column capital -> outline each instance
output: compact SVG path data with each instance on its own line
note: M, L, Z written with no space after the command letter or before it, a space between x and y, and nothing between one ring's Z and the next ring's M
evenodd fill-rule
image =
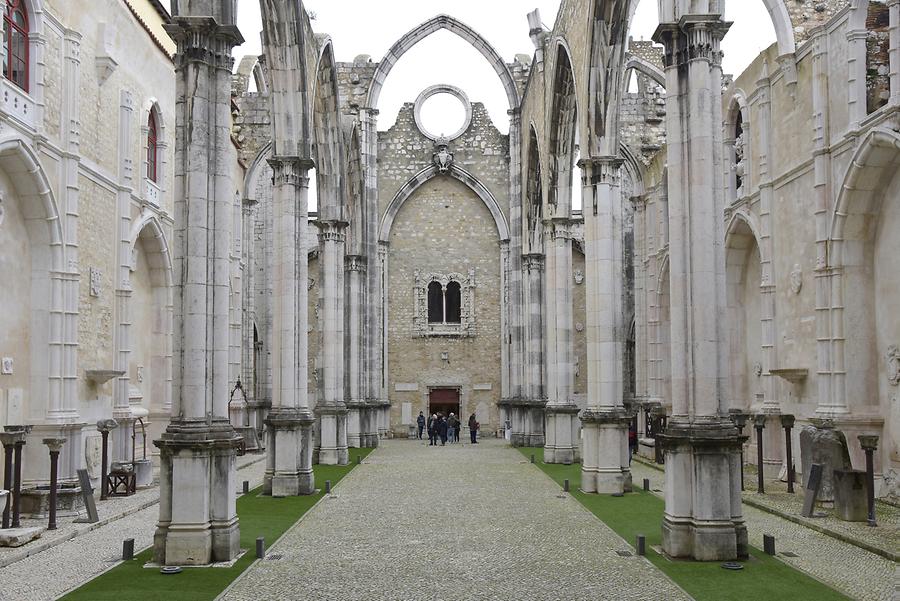
M207 16L174 16L169 24L164 25L165 30L177 44L177 50L175 58L176 69L192 62L205 62L214 67L231 70L234 62L231 50L245 41L237 26L233 24L219 24L215 18Z
M619 184L620 180L620 170L625 160L616 156L604 156L602 157L594 157L582 159L578 162L578 166L582 171L582 182L584 186L591 185L606 184L614 186Z
M543 253L529 253L522 256L523 266L527 271L541 271L544 269L545 257Z
M348 272L365 272L367 269L367 261L365 255L345 255L345 270Z
M294 156L274 156L267 160L273 171L273 182L276 187L284 185L290 185L307 188L309 185L309 178L308 173L315 166L311 159Z
M48 447L50 453L59 453L62 447L67 440L66 438L42 438L42 443Z
M313 222L319 230L319 239L322 243L331 241L338 242L344 242L345 238L345 231L349 223L341 220L321 220Z

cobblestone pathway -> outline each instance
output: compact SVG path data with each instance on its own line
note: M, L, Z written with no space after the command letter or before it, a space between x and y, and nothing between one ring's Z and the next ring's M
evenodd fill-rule
M486 440L476 446L468 444L434 448L410 441L388 441L339 484L332 497L325 499L268 551L271 558L257 563L222 597L231 600L289 599L518 599L605 599L676 600L689 598L642 557L620 557L615 551L629 549L628 545L572 498L560 495L560 488L501 441Z
M780 559L849 596L862 601L896 601L900 596L895 596L895 585L900 585L900 580L894 580L900 575L900 571L894 562L850 544L836 539L777 516L744 504L743 509L750 544L758 548L763 548L763 534L770 534L776 537L776 550ZM644 477L650 479L653 489L662 490L664 485L664 473L637 462L632 462L633 481L639 485ZM796 557L784 556L783 552L793 553Z

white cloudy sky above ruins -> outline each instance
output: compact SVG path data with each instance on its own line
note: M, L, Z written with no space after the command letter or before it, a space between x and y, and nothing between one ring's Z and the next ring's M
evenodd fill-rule
M442 0L308 0L305 7L315 15L314 30L332 36L337 61L350 61L360 54L368 54L377 62L397 39L420 23L437 14L448 13L475 28L510 62L518 54L532 55L534 50L528 35L527 12L538 7L546 27L552 28L560 0L457 0L450 4ZM506 98L501 85L490 65L470 46L449 32L441 31L429 37L407 53L393 70L384 88L379 105L379 130L391 127L403 102L413 102L420 92L430 85L444 83L461 87L473 102L483 102L500 130L508 131ZM732 0L726 4L726 19L735 22L724 44L724 69L726 73L738 74L763 50L775 41L774 29L761 0ZM259 34L261 26L258 0L239 0L239 23L247 42L235 50L238 56L261 53ZM631 33L634 39L650 39L658 21L655 0L640 0ZM447 113L446 131L452 131L458 110L456 100L436 97L429 107L434 111Z

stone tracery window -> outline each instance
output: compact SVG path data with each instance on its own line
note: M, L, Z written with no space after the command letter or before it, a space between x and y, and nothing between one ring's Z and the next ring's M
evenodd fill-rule
M6 0L6 5L4 13L4 51L5 55L4 70L4 76L26 92L29 92L29 75L28 71L29 55L29 30L27 9L23 0Z
M467 277L457 273L422 275L417 271L414 292L414 337L442 336L454 336L467 337L475 335L475 277L474 269L469 271Z
M149 113L148 123L147 144L147 178L154 183L158 183L158 132L156 118L153 109Z

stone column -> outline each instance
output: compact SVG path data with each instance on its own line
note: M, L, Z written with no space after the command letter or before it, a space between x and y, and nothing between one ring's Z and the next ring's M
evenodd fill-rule
M347 409L344 397L344 253L346 222L335 220L315 222L319 229L320 265L321 272L320 281L322 332L319 363L322 369L322 375L319 380L321 402L314 408L320 422L320 440L319 463L327 465L347 465L349 458L347 444Z
M831 196L830 189L832 165L829 122L830 116L828 75L829 71L828 42L826 31L820 27L812 30L810 40L812 47L812 92L814 139L813 155L816 233L816 260L815 281L816 291L817 389L818 405L816 414L825 418L848 413L842 392L842 388L836 381L835 372L837 359L834 354L837 349L834 341L835 327L839 322L832 313L833 294L839 295L839 289L834 288L836 272L829 264L831 250L829 246L831 222ZM865 99L863 86L862 110L865 115ZM863 41L863 61L865 60Z
M154 539L154 560L163 565L201 565L234 559L239 553L239 525L235 507L236 475L235 448L239 441L228 418L229 380L229 268L232 233L232 203L234 187L228 157L231 150L231 96L232 48L244 41L235 24L234 2L185 2L173 5L175 15L166 29L176 43L176 147L174 267L174 356L173 395L175 402L172 421L156 444L160 449L160 516Z
M267 462L263 491L277 497L312 494L315 489L312 468L312 426L314 419L309 407L307 362L308 358L308 261L306 245L308 213L309 171L313 166L311 161L297 157L273 157L270 162L274 172L274 243L272 310L273 325L272 356L272 407L266 419L268 429Z
M758 143L760 236L759 247L761 266L760 300L762 372L763 404L755 409L767 416L764 449L764 461L766 476L776 477L782 466L785 449L784 440L780 433L781 409L778 397L777 379L770 371L777 368L776 347L777 324L776 319L776 284L775 266L772 260L773 228L772 210L774 203L774 183L771 176L770 165L772 130L771 107L771 82L768 75L768 69L764 67L762 75L757 82Z
M544 365L544 321L543 317L544 255L536 252L522 257L525 302L523 314L524 336L524 385L522 406L513 410L516 418L513 434L513 445L517 444L517 436L521 437L520 444L524 446L543 446L545 442L544 437L544 407L547 401L545 394L543 373Z
M634 255L633 259L634 277L635 321L635 394L636 400L646 400L649 394L648 375L648 331L646 281L647 264L646 251L646 196L637 196L630 198L634 209ZM638 427L639 434L643 432L642 422L639 418Z
M890 80L890 104L894 106L900 105L900 0L888 0L887 4L889 8L889 58Z
M585 222L585 278L587 286L587 407L582 413L584 448L581 479L583 492L621 494L631 486L628 451L628 428L630 417L624 407L624 385L623 374L625 342L623 283L623 215L619 181L621 160L614 157L580 161L583 177L583 210Z
M552 383L548 388L548 402L546 406L546 425L544 459L547 463L573 464L577 459L578 449L577 431L578 427L578 408L571 398L574 382L573 353L572 254L572 240L569 219L564 217L551 219L545 229L550 238L545 245L548 259L547 265L546 288L548 311L547 322L548 326L547 339L548 347L552 347L552 352L548 352L548 374L553 373Z
M345 257L347 308L347 319L346 336L348 363L348 381L346 395L346 404L348 409L347 422L347 447L362 448L362 420L365 409L363 370L363 313L365 301L365 278L366 266L365 257L358 255L349 255Z
M666 470L666 504L663 525L663 549L671 556L714 561L731 560L747 554L747 535L742 516L740 492L740 438L727 413L728 376L724 319L725 315L724 198L721 163L721 40L728 28L719 14L685 14L670 0L661 4L661 23L653 39L665 46L667 103L671 329L672 413L666 433L656 440L664 445Z

